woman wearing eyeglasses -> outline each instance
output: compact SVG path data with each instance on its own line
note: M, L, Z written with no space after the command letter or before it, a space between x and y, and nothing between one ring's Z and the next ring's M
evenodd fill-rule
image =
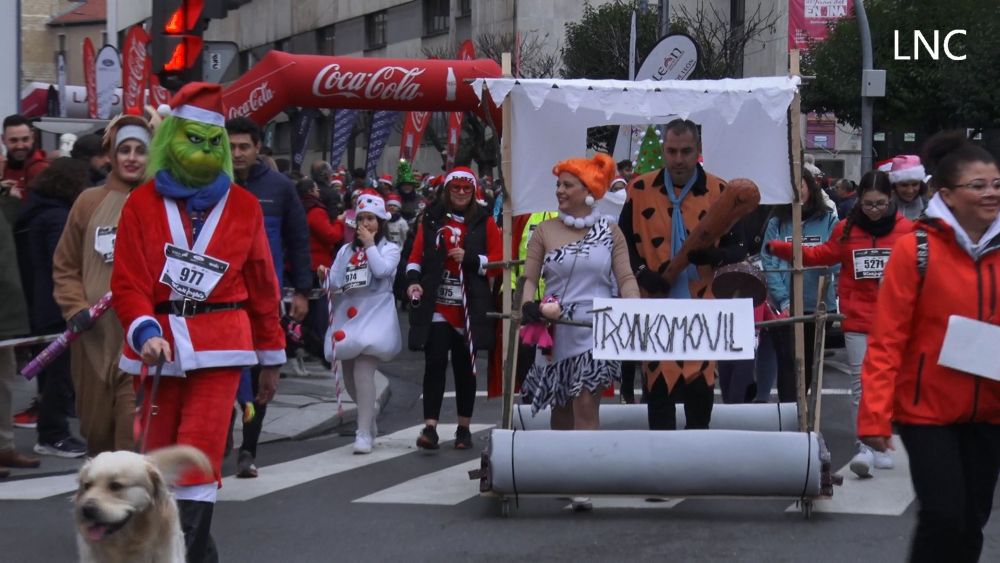
M858 200L847 217L836 225L829 240L822 245L803 248L803 266L828 266L837 264L841 266L838 287L840 311L846 317L843 322L848 363L852 379L852 423L857 417L857 410L861 395L861 367L867 347L867 337L874 317L880 282L892 248L897 239L912 230L913 224L897 211L892 201L892 186L886 173L874 169L863 176L860 183ZM850 464L851 470L860 478L872 477L872 468L891 469L893 465L891 455L875 451L858 441L858 450ZM792 257L791 243L773 240L768 246L769 251L776 256L790 262ZM812 341L806 341L807 348L811 347Z
M920 509L908 560L977 562L983 546L983 528L990 516L1000 465L1000 385L995 368L1000 364L1000 326L1000 171L992 154L967 140L963 131L931 137L925 148L925 161L933 173L932 186L938 190L914 230L896 242L883 279L862 372L863 392L856 431L860 439L878 452L890 449L894 421L909 457L911 478Z
M476 201L477 185L476 175L469 168L457 167L446 176L442 195L438 203L427 209L418 225L406 268L407 294L411 301L409 348L425 352L425 372L423 384L423 403L425 426L417 440L418 448L438 449L437 427L445 389L445 377L450 353L455 383L458 423L454 445L456 449L467 449L473 446L469 426L475 401L476 381L473 364L475 357L469 350L491 350L495 339L495 320L486 316L495 309L484 263L502 260L502 245L500 231L493 219ZM498 275L502 270L492 270L489 275Z

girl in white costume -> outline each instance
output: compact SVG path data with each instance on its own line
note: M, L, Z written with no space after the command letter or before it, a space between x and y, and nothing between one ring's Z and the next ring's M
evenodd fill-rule
M357 429L354 452L358 454L370 454L377 435L375 387L374 376L379 361L390 361L401 350L401 339L392 288L401 250L398 245L385 239L386 222L389 218L384 201L378 194L366 192L359 195L355 208L357 226L353 242L339 250L330 269L320 275L331 295L330 308L332 319L325 338L325 357L330 362L341 361L346 389L357 404Z

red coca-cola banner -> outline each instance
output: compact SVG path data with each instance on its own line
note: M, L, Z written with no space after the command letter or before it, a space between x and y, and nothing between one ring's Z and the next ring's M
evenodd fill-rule
M454 166L455 160L457 154L463 120L464 116L464 112L459 111L450 113L448 119L448 126L446 152L446 168L450 169ZM475 49L470 39L466 40L460 45L457 58L460 60L473 60L475 56Z
M97 118L96 72L96 55L94 46L90 38L86 37L83 43L83 65L86 93L86 99L89 119Z
M145 87L151 68L151 62L146 48L150 41L150 36L140 25L134 25L129 31L125 39L123 50L122 82L124 113L132 115L142 115L145 104Z
M158 76L154 74L149 74L149 94L151 102L155 107L159 108L160 105L168 104L172 96L171 92L160 84Z
M422 111L411 111L406 114L401 137L399 158L410 161L414 160L421 144L422 139L432 112Z
M487 59L464 61L337 57L313 55L295 55L271 50L264 58L223 92L223 101L228 118L246 116L263 125L285 108L291 106L323 108L370 109L410 111L481 111L479 100L466 80L485 77L500 77L501 71L497 62ZM498 111L493 119L498 125L500 121Z

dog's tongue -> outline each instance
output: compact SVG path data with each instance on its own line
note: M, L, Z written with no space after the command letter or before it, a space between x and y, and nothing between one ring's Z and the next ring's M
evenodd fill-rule
M108 528L104 525L100 524L93 524L87 528L87 535L90 540L94 541L98 541L103 539Z

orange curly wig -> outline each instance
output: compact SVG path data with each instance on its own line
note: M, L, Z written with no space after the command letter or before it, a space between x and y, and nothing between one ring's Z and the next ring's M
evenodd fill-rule
M579 178L595 199L603 198L617 172L616 163L612 157L604 153L597 153L591 158L575 158L562 161L554 166L552 172L557 176L563 172L567 172Z

